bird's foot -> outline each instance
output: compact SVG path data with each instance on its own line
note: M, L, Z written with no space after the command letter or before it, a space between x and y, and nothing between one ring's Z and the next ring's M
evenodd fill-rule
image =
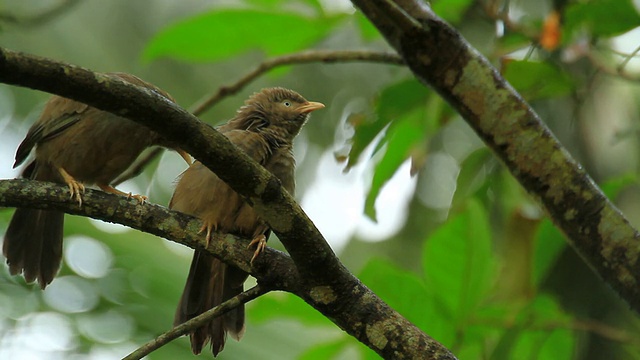
M141 205L145 203L148 198L147 196L129 193L126 193L115 188L109 185L99 184L98 183L98 187L104 191L108 193L110 193L126 197L127 199L131 199L132 198L137 200Z
M128 193L127 196L128 200L130 198L136 199L140 204L144 204L148 198L147 196L136 194Z
M82 195L85 191L85 187L82 183L77 181L69 174L62 168L58 168L58 170L65 182L69 186L70 192L70 198L76 200L80 207L82 204Z
M253 256L252 257L250 263L252 264L259 254L263 252L266 247L267 241L266 236L263 234L257 236L251 241L247 247L247 248L251 248L252 246L256 245L256 249Z

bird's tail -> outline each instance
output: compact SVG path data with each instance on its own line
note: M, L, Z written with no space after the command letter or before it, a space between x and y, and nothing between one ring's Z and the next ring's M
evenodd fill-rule
M42 290L53 280L59 269L62 256L62 244L64 213L55 211L21 208L17 208L12 218L4 238L3 251L11 274L15 275L23 272L26 282L37 280Z
M191 265L183 293L175 315L174 326L189 320L239 294L243 291L243 284L247 274L238 269L228 266L204 251L196 250ZM244 332L244 304L213 320L209 323L192 331L190 335L193 354L199 354L210 340L214 357L223 350L227 333L235 339L240 340Z
M4 237L3 252L12 275L23 273L26 281L30 282L37 280L42 290L53 280L59 269L62 257L64 212L22 208L18 208L14 213ZM36 170L37 165L33 162L23 170L22 177L35 178L42 180L47 180L48 174L43 173L42 169ZM45 177L38 176L38 172Z

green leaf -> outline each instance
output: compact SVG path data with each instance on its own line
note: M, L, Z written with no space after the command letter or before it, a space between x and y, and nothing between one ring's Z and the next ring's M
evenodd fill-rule
M352 145L348 157L347 170L356 164L360 156L366 147L369 146L383 129L394 120L402 116L409 111L417 106L425 104L429 93L429 90L414 79L408 79L388 87L382 91L376 101L375 110L375 116L366 116L362 114L354 114L350 120L355 129L355 134L351 141Z
M405 316L411 321L420 320L423 314L423 309L416 309L415 303L429 305L432 301L422 279L415 274L399 268L395 265L383 259L374 258L367 263L358 276L359 279L393 308Z
M504 54L515 51L530 45L532 40L520 32L508 32L502 37L497 40L497 44L499 48L498 53Z
M319 359L324 360L333 358L341 352L348 344L348 338L342 338L338 340L329 342L317 345L310 348L298 357L298 360L312 360Z
M354 16L359 29L362 36L364 40L369 41L380 38L380 34L376 27L360 12L356 12Z
M534 285L539 286L546 277L563 249L565 248L567 244L561 232L552 224L550 220L545 219L540 225L535 241L533 271L533 281Z
M491 249L491 235L485 210L476 200L472 199L468 202L466 211L451 219L437 230L427 239L423 254L423 265L427 286L434 291L437 300L441 302L446 310L449 317L457 323L463 321L474 313L492 285L492 281L495 277L496 261Z
M374 122L361 122L357 124L349 159L347 169L354 164L365 147L369 145L384 127L388 125L388 129L377 145L377 149L384 149L384 154L380 161L376 164L372 181L365 203L365 214L375 221L376 217L375 202L382 188L404 162L413 155L423 155L427 150L427 144L431 136L438 128L438 123L446 109L444 103L439 97L431 96L429 90L414 80L410 80L399 83L388 88L381 94L376 109L377 117Z
M572 359L573 351L575 344L575 338L571 330L569 330L571 318L563 312L558 303L552 298L548 296L538 296L532 304L520 314L519 321L524 331L519 336L511 354L512 358L519 359L523 358L544 359ZM557 328L549 330L549 324L552 324Z
M425 120L424 109L416 109L411 113L405 114L403 118L397 120L392 124L381 142L386 144L386 149L380 162L376 164L371 186L365 201L365 214L374 220L376 219L375 202L383 186L388 182L398 169L411 154L415 151L426 151L426 142L434 126L426 125L430 122Z
M447 21L451 23L459 23L462 19L463 16L469 7L473 2L472 0L438 0L431 2L432 10L441 17Z
M574 350L576 343L575 335L568 329L559 328L549 331L539 331L532 334L529 336L534 337L530 347L521 345L524 349L524 351L530 350L534 353L538 354L538 359L574 359ZM523 343L528 339L524 338Z
M619 176L608 180L599 185L604 194L610 199L614 199L617 197L621 190L630 185L636 184L638 181L637 175L633 174L627 174L625 175Z
M431 336L444 343L452 343L454 335L453 323L444 317L442 310L434 301L432 293L428 291L422 279L415 274L399 268L393 264L381 259L371 259L363 269L358 277L366 285L394 309Z
M217 10L192 17L167 27L154 37L144 50L143 59L148 61L165 56L190 61L213 61L239 54L251 49L260 49L268 55L277 55L307 48L328 34L331 29L346 16L319 17L313 18L293 13L252 10Z
M564 19L565 28L568 34L572 34L584 29L596 36L612 36L621 34L634 28L640 26L640 16L637 11L631 0L591 0L593 1L574 2L566 8Z
M487 169L489 162L495 161L495 158L492 152L485 146L474 151L462 162L458 176L456 189L452 203L455 205L463 203L471 196L485 185L488 173Z
M508 63L504 75L514 88L528 100L563 96L568 94L573 90L574 84L570 77L559 69L548 63L542 62L521 60L515 60Z
M252 321L259 323L274 319L289 318L297 320L304 324L311 326L332 326L331 322L311 307L298 297L292 294L284 292L273 292L266 296L262 296L252 302L248 307L247 312Z
M564 313L557 302L549 296L542 295L537 297L523 308L514 320L510 317L504 319L504 324L514 324L504 330L490 358L494 360L511 359L572 359L576 338L570 329L571 317Z
M513 348L517 342L519 337L521 336L522 330L520 326L516 325L506 330L500 338L490 357L491 360L508 360L513 358L511 353Z

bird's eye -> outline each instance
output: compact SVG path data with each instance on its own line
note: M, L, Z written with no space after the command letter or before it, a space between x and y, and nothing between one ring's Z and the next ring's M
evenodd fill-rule
M283 104L285 107L289 107L291 106L291 102L287 101L284 101Z

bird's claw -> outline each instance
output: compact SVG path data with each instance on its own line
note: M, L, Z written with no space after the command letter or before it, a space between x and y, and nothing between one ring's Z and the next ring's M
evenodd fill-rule
M138 201L140 205L146 204L145 203L147 199L148 201L148 197L143 195L136 194L132 194L130 191L127 195L127 199L131 199L132 198Z
M97 184L99 188L108 193L114 194L126 197L127 199L131 199L132 198L138 201L140 205L144 204L148 198L147 196L129 193L126 193L115 188L109 185L99 184Z
M70 191L70 199L75 199L78 203L79 206L82 206L82 196L85 192L85 188L83 184L74 180L68 182L68 184Z
M205 241L206 245L205 248L208 248L211 240L212 226L206 223L204 223L200 229L199 228L198 234L200 234L204 232L206 229L206 234Z
M259 254L263 252L266 247L267 241L266 236L262 234L256 237L251 241L247 247L248 249L255 245L256 245L256 249L250 261L251 265L252 264Z
M83 184L77 181L68 173L64 169L60 167L58 170L63 179L68 186L70 190L70 199L74 199L78 202L79 206L82 206L82 196L85 192L85 188Z

